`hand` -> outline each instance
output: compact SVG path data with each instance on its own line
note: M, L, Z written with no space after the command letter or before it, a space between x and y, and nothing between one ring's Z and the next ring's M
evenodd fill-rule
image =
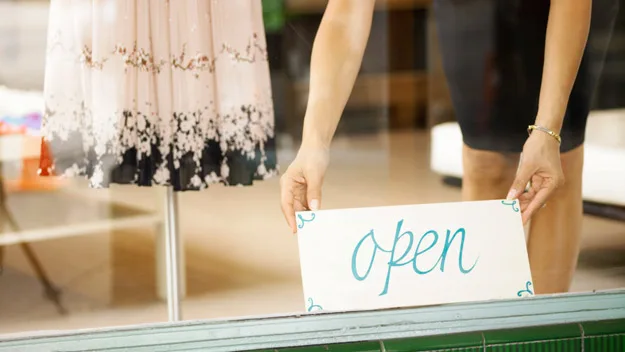
M316 211L320 208L321 200L321 190L324 177L329 161L329 153L327 147L307 146L302 146L294 160L280 179L281 189L281 205L284 216L293 233L297 232L295 212L310 210Z
M549 198L558 187L564 183L564 178L561 164L560 153L560 145L553 137L539 131L534 131L527 140L524 146L516 176L507 198L510 199L519 199L523 222L525 225L535 212L544 206ZM524 192L529 181L531 183L526 193Z

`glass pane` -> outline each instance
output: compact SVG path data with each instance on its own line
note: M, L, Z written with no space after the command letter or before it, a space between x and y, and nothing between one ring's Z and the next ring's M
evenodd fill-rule
M353 14L346 2L331 9L324 0L124 1L14 0L0 2L0 161L2 182L0 251L3 267L0 282L0 333L111 326L168 321L175 305L167 305L169 258L178 269L181 320L219 319L305 312L307 303L303 293L298 241L280 209L284 197L301 210L313 208L312 200L321 200L321 210L502 199L517 188L523 215L528 216L526 204L550 184L559 186L549 198L538 202L525 232L535 294L596 291L625 287L622 271L625 245L625 70L625 23L621 0L566 3L482 0L380 0L372 13ZM62 308L44 293L47 280L61 291ZM279 177L305 177L282 195ZM82 177L38 177L38 171L73 174L75 165ZM174 259L168 251L168 232L180 247ZM568 30L589 24L589 35ZM345 72L358 67L354 85ZM370 35L366 29L367 15L372 15ZM289 173L291 164L307 172ZM317 179L321 195L311 189ZM422 283L415 273L415 288ZM397 269L411 271L409 264Z
M122 323L147 323L167 320L166 307L156 291L155 241L161 230L160 198L155 189L116 187L109 189L90 189L83 178L38 177L41 151L49 152L48 145L42 142L40 125L46 104L43 93L49 1L1 1L0 6L0 169L0 267L0 333L110 326ZM142 314L127 314L129 307L142 310Z

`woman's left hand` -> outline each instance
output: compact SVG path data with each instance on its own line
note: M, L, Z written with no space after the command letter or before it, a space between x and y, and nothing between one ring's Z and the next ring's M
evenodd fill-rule
M564 183L564 178L561 164L560 153L560 144L551 136L540 131L534 131L529 137L524 145L519 164L515 180L507 196L508 199L518 199L520 204L522 214L523 224L526 224L535 212L545 206L547 201L556 189ZM525 191L529 182L529 188Z

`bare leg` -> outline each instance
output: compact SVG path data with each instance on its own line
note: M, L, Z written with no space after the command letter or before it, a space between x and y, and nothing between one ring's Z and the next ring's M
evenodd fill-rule
M580 246L582 218L583 214L582 193L583 146L561 155L562 165L565 179L565 183L550 198L546 206L535 214L532 218L530 228L528 244L528 250L534 285L537 294L561 293L569 290L572 279L577 263Z
M519 161L519 155L515 153L505 154L500 153L473 149L465 145L463 147L463 175L462 198L465 201L470 201L496 199L501 199L505 198L514 179Z

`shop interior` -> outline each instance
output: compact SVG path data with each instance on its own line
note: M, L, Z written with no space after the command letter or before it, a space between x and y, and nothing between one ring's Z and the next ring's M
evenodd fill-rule
M64 330L162 322L167 321L164 257L164 189L116 185L108 189L90 189L83 179L40 178L36 175L40 150L37 122L41 115L48 0L0 0L0 177L1 185L0 280L0 334L41 330ZM324 190L325 209L460 201L461 157L462 142L442 70L430 0L389 0L376 14L361 73L337 133ZM211 186L207 191L178 193L183 292L182 311L184 320L212 319L297 313L304 310L296 235L291 234L280 211L278 177L246 187ZM572 291L581 292L625 288L625 94L625 14L620 12L588 124L584 186L585 211L582 249ZM284 170L294 157L299 143L306 104L311 46L326 2L314 0L263 1L278 141L279 166ZM11 118L33 118L33 127L14 129Z

